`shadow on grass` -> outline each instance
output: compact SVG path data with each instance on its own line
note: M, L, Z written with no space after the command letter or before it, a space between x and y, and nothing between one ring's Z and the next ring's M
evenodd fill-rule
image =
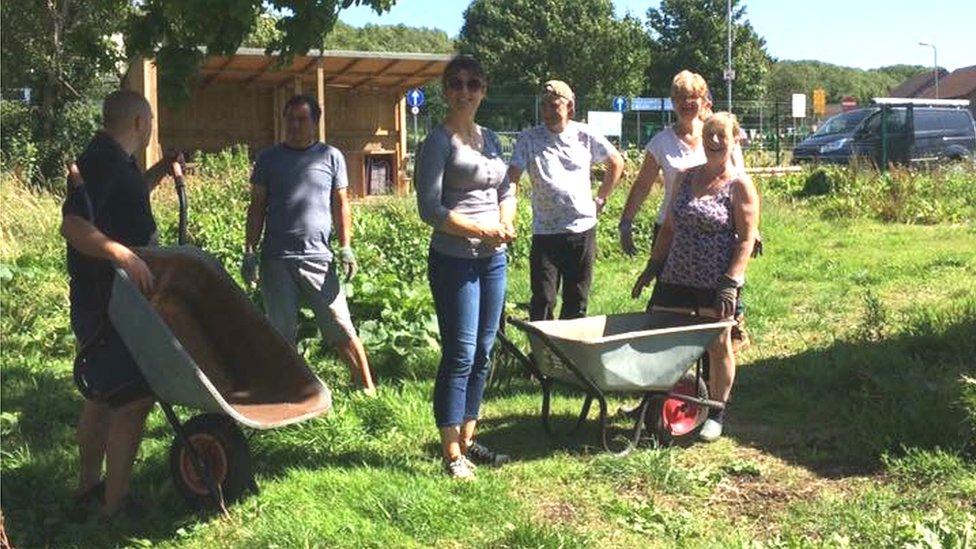
M881 341L847 341L787 357L764 360L744 366L739 371L729 412L727 434L733 439L808 468L824 476L835 477L878 470L883 453L899 454L909 447L974 452L973 428L966 425L961 395L963 375L976 375L976 315L963 309L954 317L926 317L904 328L903 332Z

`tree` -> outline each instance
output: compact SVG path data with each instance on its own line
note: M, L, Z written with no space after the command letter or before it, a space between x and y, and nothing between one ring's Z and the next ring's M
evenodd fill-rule
M477 58L485 67L489 77L489 98L508 95L534 96L544 81L555 78L564 80L573 87L577 97L577 112L589 105L609 106L611 96L637 94L643 87L643 72L648 62L648 39L639 20L629 16L619 19L614 16L611 0L475 0L464 13L465 21L458 38L458 49ZM504 125L523 126L534 120L533 105L529 102L519 108L518 120L499 122Z
M231 55L255 29L260 15L269 12L279 14L274 23L276 32L270 33L270 41L266 49L281 56L283 62L321 46L326 36L336 25L340 11L353 5L370 5L378 14L388 10L397 0L144 0L131 18L126 33L126 45L129 54L156 58L159 68L160 92L164 100L176 101L188 95L188 79L195 74L206 55Z
M130 0L25 0L0 4L0 18L4 22L0 37L0 62L5 89L25 88L30 90L30 105L19 109L23 116L5 118L2 125L5 158L13 152L5 148L14 134L33 153L17 160L30 178L38 183L62 177L66 159L78 153L96 126L99 111L94 96L115 85L124 66L124 53L118 40L132 11ZM4 109L5 115L15 111L12 106Z
M778 101L788 101L792 93L812 93L812 89L821 88L825 90L828 102L837 103L845 96L854 96L859 102L864 103L875 97L887 95L891 89L912 77L932 70L921 66L899 65L867 70L830 64L817 61L797 61L785 60L776 62L772 67L767 77L768 98Z
M326 36L321 47L328 50L449 53L454 50L454 43L443 30L400 25L380 25L368 24L363 27L354 27L338 20L331 32ZM259 18L251 34L244 41L243 46L266 48L282 34L276 29L277 18L271 15L263 14Z
M648 91L653 95L668 96L673 75L686 68L702 75L708 83L716 103L728 96L723 76L727 57L727 25L725 0L663 0L659 8L652 8L647 11L648 23L652 36L652 60L648 73ZM745 17L746 10L740 0L732 0L733 38L733 67L736 73L733 85L733 99L761 99L764 94L765 75L772 61L765 49L765 40L758 35Z

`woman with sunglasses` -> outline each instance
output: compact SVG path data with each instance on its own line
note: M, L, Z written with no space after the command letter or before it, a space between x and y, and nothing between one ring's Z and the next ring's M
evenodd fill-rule
M420 147L416 160L415 183L420 214L423 220L433 228L428 258L428 276L438 320L442 352L433 395L434 416L440 435L445 473L452 477L467 480L474 479L475 462L497 467L509 458L494 452L475 441L474 436L492 348L504 304L507 265L506 244L515 238L514 221L516 207L515 184L506 178L507 166L501 155L501 144L495 133L475 123L475 115L486 93L486 75L479 62L470 56L458 56L446 66L442 79L444 94L449 110L445 119L431 131Z
M733 316L738 305L740 289L744 285L746 268L758 235L760 199L751 179L734 164L732 158L740 128L734 116L727 113L716 113L705 121L702 128L703 151L707 162L687 171L676 185L647 265L636 281L632 293L635 299L653 279L657 279L648 307L683 311L725 319ZM728 403L735 374L735 357L732 347L731 329L726 329L709 348L709 395L714 400ZM710 442L721 436L725 410L712 409L698 436Z

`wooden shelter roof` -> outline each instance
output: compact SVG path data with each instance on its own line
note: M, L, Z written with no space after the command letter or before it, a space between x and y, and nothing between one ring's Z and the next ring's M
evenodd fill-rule
M233 82L257 86L273 86L292 81L297 77L314 79L320 66L324 69L326 86L348 88L379 88L399 91L421 86L440 75L453 56L448 54L373 52L329 50L323 51L314 50L303 56L296 56L282 66L278 56L266 54L264 49L250 48L239 48L234 56L212 56L207 58L201 70L202 82L204 86L214 82Z

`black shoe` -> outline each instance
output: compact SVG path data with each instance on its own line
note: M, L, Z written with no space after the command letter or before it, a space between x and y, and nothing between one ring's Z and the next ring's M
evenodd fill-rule
M509 455L497 453L491 450L477 442L473 442L467 449L465 456L471 461L477 464L487 465L491 467L499 467L511 460Z

